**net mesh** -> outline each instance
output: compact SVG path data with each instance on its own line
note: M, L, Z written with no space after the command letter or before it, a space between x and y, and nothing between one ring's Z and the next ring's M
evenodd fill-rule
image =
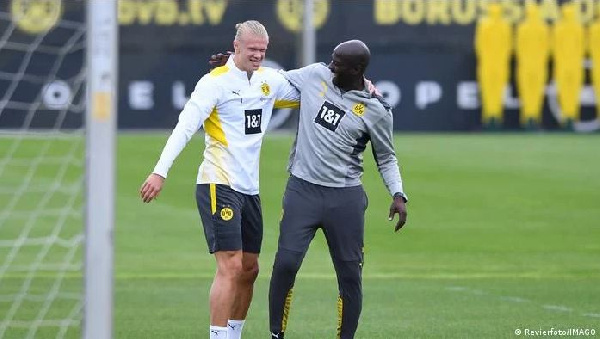
M60 0L13 0L0 4L0 338L76 338L80 336L80 324L82 312L82 270L84 151L85 71L84 67L85 27L82 4L75 0L68 9Z

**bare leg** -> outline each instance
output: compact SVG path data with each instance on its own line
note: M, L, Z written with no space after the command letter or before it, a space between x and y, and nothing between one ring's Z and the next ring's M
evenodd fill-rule
M238 281L242 271L242 250L238 251L225 251L215 252L215 256L217 263L217 270L211 287L209 300L210 306L210 324L214 326L226 327L231 315L236 297Z
M229 319L236 320L242 320L246 319L247 313L251 303L253 295L253 286L259 272L258 254L256 253L243 252L242 261L242 270L237 282L236 295L231 314Z

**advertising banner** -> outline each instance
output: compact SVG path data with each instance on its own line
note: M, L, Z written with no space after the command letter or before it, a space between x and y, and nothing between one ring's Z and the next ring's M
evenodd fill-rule
M490 1L484 0L315 0L314 20L317 36L317 61L329 62L333 48L340 42L351 39L361 39L371 48L372 58L367 74L394 108L394 129L399 130L422 131L472 131L481 129L481 99L477 82L474 37L477 20L486 13ZM250 19L262 21L269 31L268 65L288 69L300 66L303 0L119 0L120 47L119 74L119 129L168 129L173 127L182 108L199 78L209 70L208 57L215 52L231 50L235 24ZM31 126L44 128L80 126L83 59L84 54L77 36L82 34L73 23L83 23L85 2L74 0L11 0L1 3L0 10L6 14L0 22L5 33L1 53L0 93L4 93L0 110L0 128L18 128L32 115ZM579 130L596 130L598 126L594 94L590 79L591 61L587 60L582 66L587 72L581 96L581 122L574 127ZM512 66L511 80L504 97L504 129L519 129L519 97ZM559 108L556 97L556 89L551 79L546 89L542 127L550 130L558 128ZM583 26L592 23L600 5L600 0L575 0L574 4ZM516 25L523 19L525 0L501 0L504 18ZM539 0L541 13L550 25L560 16L562 0ZM285 110L276 114L272 128L293 128L295 112ZM59 9L48 6L34 11L36 3L54 3ZM53 73L43 79L35 78L38 73L49 70ZM37 100L37 105L18 104L28 100ZM28 45L21 52L12 47ZM56 53L43 53L53 46Z

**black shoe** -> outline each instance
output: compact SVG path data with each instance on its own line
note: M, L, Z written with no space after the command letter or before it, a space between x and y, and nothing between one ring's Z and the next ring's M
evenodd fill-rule
M284 332L280 332L276 333L271 332L271 339L284 339Z

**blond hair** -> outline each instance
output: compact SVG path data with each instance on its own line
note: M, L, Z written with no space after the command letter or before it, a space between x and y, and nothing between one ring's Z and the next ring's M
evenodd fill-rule
M234 40L238 42L243 34L249 34L257 36L266 38L268 41L269 37L267 31L263 24L255 20L249 20L242 23L235 24L236 32Z

